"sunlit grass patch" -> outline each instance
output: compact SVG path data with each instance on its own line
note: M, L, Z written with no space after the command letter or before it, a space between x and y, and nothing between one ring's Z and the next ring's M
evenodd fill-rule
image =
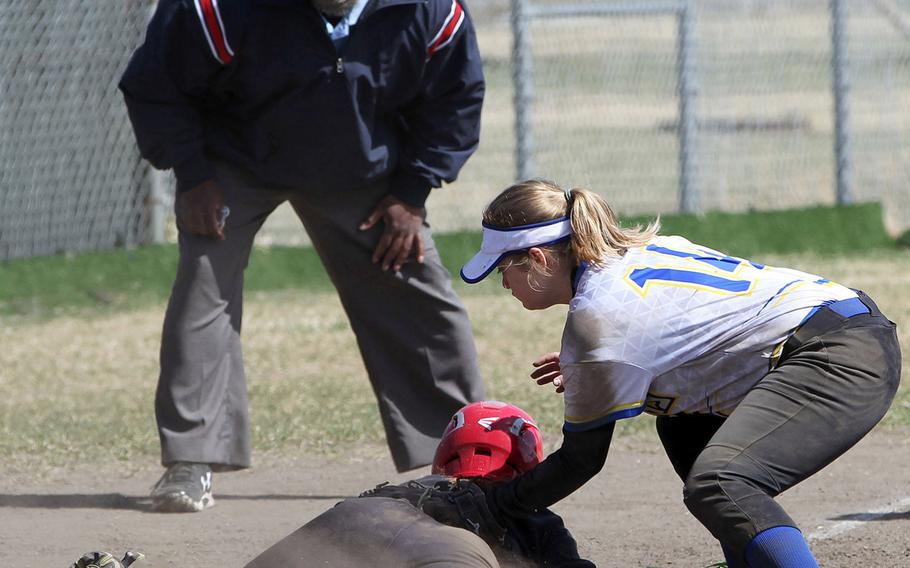
M0 454L7 470L50 467L104 460L124 465L133 460L157 460L159 449L153 406L164 304L161 300L148 306L124 311L75 308L58 317L2 316L0 320ZM262 451L284 455L330 455L362 445L383 448L384 436L375 399L352 332L335 293L330 290L284 289L248 292L245 305L244 356L248 378L254 457ZM477 286L455 285L469 309L488 397L512 402L526 408L540 423L548 450L557 447L561 439L562 399L550 386L537 386L529 377L533 358L559 348L566 307L534 312L525 311L494 277ZM910 347L910 258L909 252L882 251L863 255L824 257L809 254L756 256L759 262L802 269L868 292L896 323L905 353ZM661 452L649 415L620 421L615 443ZM910 387L905 380L882 427L910 432Z

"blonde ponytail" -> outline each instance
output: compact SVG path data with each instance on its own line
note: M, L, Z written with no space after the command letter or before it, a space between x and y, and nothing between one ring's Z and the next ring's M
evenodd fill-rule
M644 246L656 236L659 230L659 218L644 228L637 226L626 228L621 227L617 218L611 207L600 195L586 189L576 188L570 191L571 199L569 216L572 228L571 252L575 259L593 264L602 264L606 259L622 257L629 249Z

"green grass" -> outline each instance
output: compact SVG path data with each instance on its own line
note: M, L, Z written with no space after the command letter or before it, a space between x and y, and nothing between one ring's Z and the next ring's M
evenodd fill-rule
M0 433L0 471L26 471L85 462L92 459L142 463L157 459L158 447L152 405L158 368L157 357L164 300L124 310L115 305L67 310L53 318L0 317ZM371 447L384 456L383 438L374 396L366 378L355 341L334 291L313 286L248 292L244 317L244 358L249 382L253 443L257 457L268 452L277 455L331 455L354 444ZM542 353L558 349L565 312L561 307L530 313L500 288L497 277L478 284L456 286L470 313L481 366L489 397L512 401L527 409L540 422L549 446L559 443L563 399L529 381L530 361ZM765 253L755 259L768 264L802 269L867 291L896 323L904 351L910 350L910 296L910 251L883 248L849 254ZM650 416L621 422L616 443L660 452ZM882 427L903 432L910 432L910 384L905 380ZM470 250L472 235L462 235L461 251Z
M159 452L152 411L161 321L177 261L176 246L167 245L100 253L11 261L0 265L0 379L5 395L0 404L0 456L10 469L74 464L103 450L110 458L125 462L153 457ZM243 348L249 380L253 444L257 452L311 451L328 454L351 444L384 444L375 403L344 313L312 248L275 247L255 249L247 275ZM910 321L910 305L905 292L910 284L910 254L896 247L882 227L880 206L868 205L764 213L667 216L662 219L665 234L681 234L699 243L765 263L804 269L868 291L896 322ZM489 397L515 401L531 412L549 434L549 444L557 443L561 420L561 399L528 383L529 362L541 353L558 348L564 313L555 308L538 313L528 312L500 289L498 280L493 278L471 287L456 280L456 287L469 309ZM442 256L453 273L478 247L480 234L469 231L435 236ZM653 445L653 419L644 417L622 423L618 443ZM910 428L910 387L901 390L884 424L888 428ZM649 221L644 217L624 219L626 225ZM902 334L904 349L910 348L910 336Z
M895 245L882 224L882 211L880 205L871 203L850 206L834 207L821 207L741 214L725 213L710 213L703 215L666 216L663 220L662 233L683 235L695 242L736 255L746 257L760 254L805 252L826 255L854 254L876 249L892 249Z
M70 309L90 308L111 311L137 308L166 299L170 292L178 261L177 245L154 245L134 249L8 261L0 265L0 315L28 315L42 317L52 317ZM331 285L315 252L311 248L276 247L254 249L245 278L245 287L249 292L298 287L319 290L332 290Z
M109 312L137 308L168 298L179 255L175 245L156 245L136 249L11 261L0 264L0 315L21 315L52 317L72 309L91 308ZM735 255L747 257L764 254L806 252L831 255L893 249L896 245L883 228L881 208L876 203L842 207L826 207L746 214L710 213L702 216L670 215L662 217L663 233L684 235L695 242ZM294 247L255 248L246 274L245 289L250 292L286 289L331 290L331 285L313 249ZM466 231L434 236L441 255L453 274L475 252L481 238L478 231ZM625 225L648 222L649 217L625 219Z

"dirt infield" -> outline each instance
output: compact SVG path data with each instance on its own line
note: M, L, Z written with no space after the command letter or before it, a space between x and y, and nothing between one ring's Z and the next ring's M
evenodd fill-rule
M36 481L20 474L0 476L0 538L6 558L16 565L69 567L84 551L104 549L120 553L129 548L143 552L148 556L139 566L151 568L180 564L203 567L240 567L265 548L339 500L385 480L400 481L424 473L423 469L404 475L395 474L382 447L363 447L358 459L309 461L261 455L252 470L215 476L216 507L199 514L168 515L148 512L147 492L161 471L150 461L125 470L79 468L52 470ZM628 567L698 567L722 559L718 545L685 510L680 500L680 484L657 445L638 440L631 447L618 440L603 472L580 491L555 507L577 538L583 553L601 566ZM910 436L879 429L825 470L779 498L810 538L822 567L910 567Z

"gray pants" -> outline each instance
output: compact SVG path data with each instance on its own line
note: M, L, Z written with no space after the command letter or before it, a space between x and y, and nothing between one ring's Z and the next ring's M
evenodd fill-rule
M744 566L744 549L759 532L778 526L797 526L773 498L823 468L859 441L886 414L900 381L901 356L895 328L863 293L859 294L873 312L845 319L822 309L788 342L782 362L757 384L728 418L700 415L657 418L658 433L676 471L684 481L684 501L691 512L721 543L732 568Z
M447 526L436 521L404 500L381 497L350 498L320 515L255 558L244 568L304 568L322 566L337 568L390 567L417 568L444 567L484 568L499 568L499 563L490 547L478 536L464 529Z
M269 214L284 201L290 201L307 232L337 290L352 327L375 394L395 466L401 472L431 463L438 439L451 415L462 405L485 398L469 321L435 248L428 225L424 227L425 263L406 262L399 273L383 272L370 258L382 232L382 223L365 232L357 229L385 193L384 183L346 191L311 188L297 192L262 188L238 171L219 166L218 180L225 192L225 203L231 208L223 241L179 232L180 261L164 322L160 358L161 370L156 396L156 411L164 465L183 460L210 464L217 470L239 469L251 465L247 391L240 337L243 302L243 277L255 235Z

